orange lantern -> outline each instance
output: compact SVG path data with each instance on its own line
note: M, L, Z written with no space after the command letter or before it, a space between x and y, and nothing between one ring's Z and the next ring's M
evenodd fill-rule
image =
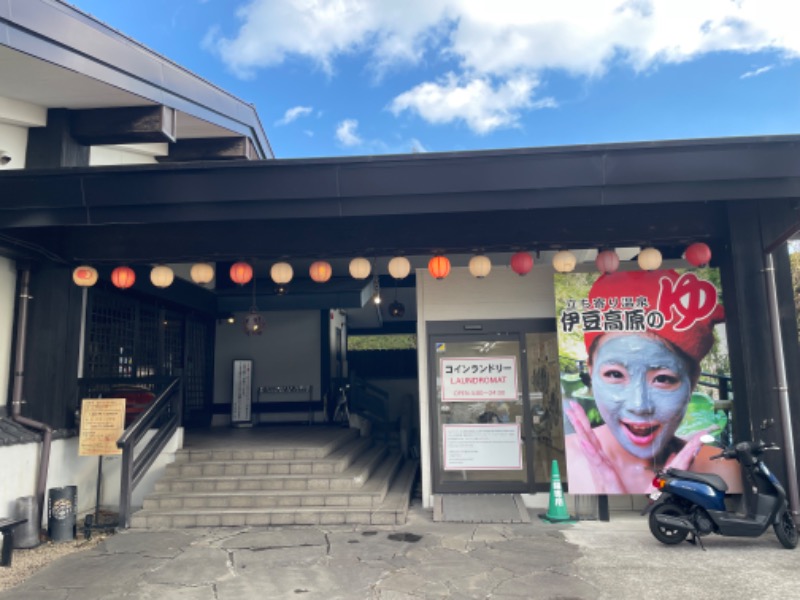
M436 255L429 261L428 270L433 277L438 280L444 279L450 273L450 262L447 257L440 255Z
M120 289L127 289L133 286L136 278L135 273L130 267L125 266L121 266L116 268L112 271L111 278L113 285Z
M332 277L332 267L327 261L317 261L312 263L309 270L309 274L312 280L319 283L327 282Z
M231 280L239 285L246 285L253 277L253 270L252 266L245 262L235 262L230 269L230 276Z
M86 265L81 265L83 266L76 267L73 272L73 280L76 285L80 287L90 287L95 285L98 279L98 275L97 270L90 266Z

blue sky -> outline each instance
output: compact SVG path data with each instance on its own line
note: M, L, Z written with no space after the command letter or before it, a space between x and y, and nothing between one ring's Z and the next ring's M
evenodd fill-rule
M651 140L800 133L800 1L781 0L351 0L73 0L74 5L256 107L277 158L451 151Z

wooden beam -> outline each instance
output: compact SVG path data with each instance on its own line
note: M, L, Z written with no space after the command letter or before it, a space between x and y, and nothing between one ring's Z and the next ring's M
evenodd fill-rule
M71 112L71 133L74 139L85 145L127 144L161 142L174 142L176 138L176 120L175 109L160 106L146 106L77 110Z
M243 136L235 137L181 139L174 143L170 144L168 156L157 157L157 162L180 162L210 160L257 160L259 157L250 139Z

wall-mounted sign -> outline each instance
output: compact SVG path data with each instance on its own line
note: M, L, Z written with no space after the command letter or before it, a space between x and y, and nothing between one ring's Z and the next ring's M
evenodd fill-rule
M512 356L474 358L440 358L441 402L517 401L517 359Z
M519 424L464 424L462 425L443 425L443 440L444 470L522 470L522 448Z
M82 404L79 443L79 456L94 456L117 455L122 454L122 450L116 447L116 442L121 436L124 430L126 400L122 398L104 398L102 399L83 399Z
M232 394L231 417L232 424L240 426L251 424L253 361L251 360L238 359L233 361L233 385Z

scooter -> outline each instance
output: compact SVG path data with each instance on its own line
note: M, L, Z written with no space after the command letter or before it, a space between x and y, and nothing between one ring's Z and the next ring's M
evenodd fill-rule
M735 513L727 510L724 501L727 485L720 476L673 469L658 472L653 481L655 491L649 495L651 504L642 512L649 513L649 529L657 540L668 545L678 544L691 535L690 543L698 543L705 550L699 537L714 533L725 536L759 537L771 524L780 543L787 549L794 549L798 544L798 529L787 503L785 490L779 481L759 457L766 450L779 450L777 446L760 441L756 442L742 441L710 458L736 459L743 466L746 477L753 487L754 495L747 514Z

